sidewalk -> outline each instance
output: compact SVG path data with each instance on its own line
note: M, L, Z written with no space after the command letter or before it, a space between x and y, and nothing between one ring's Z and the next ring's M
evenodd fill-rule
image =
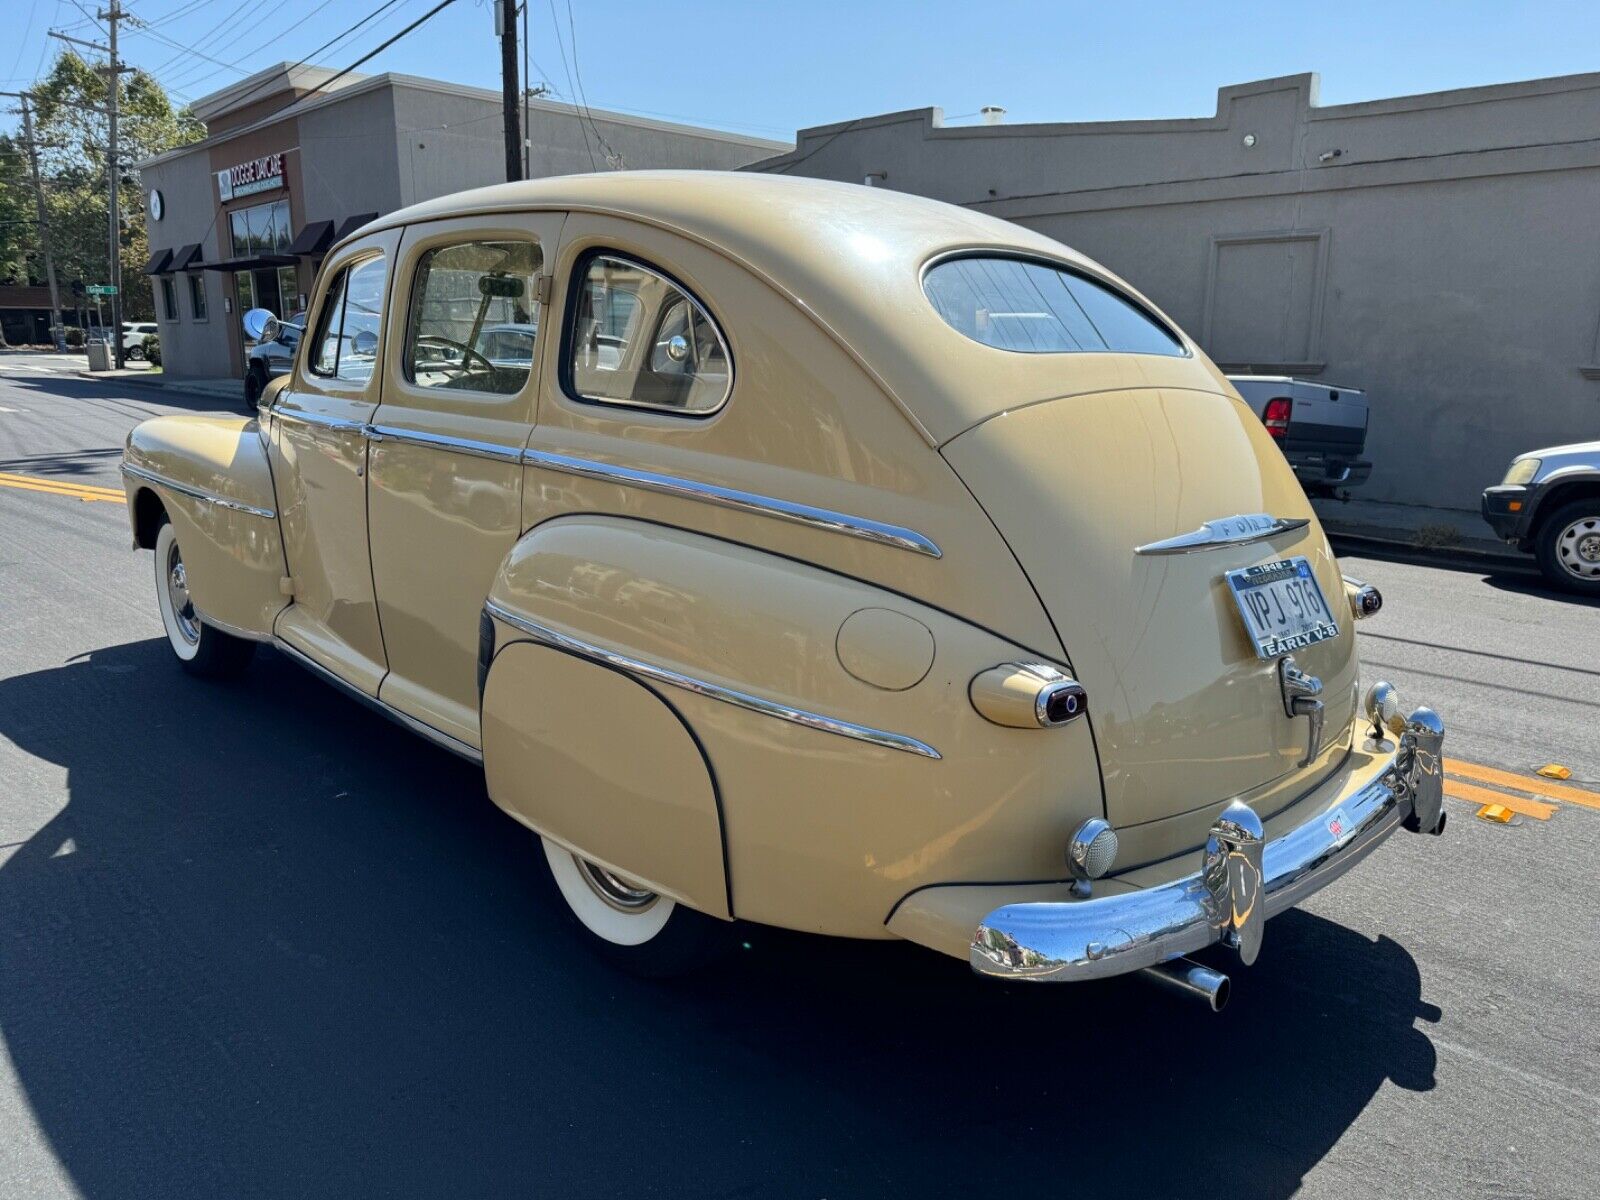
M1355 550L1364 544L1376 549L1400 550L1423 557L1454 561L1486 568L1534 569L1533 559L1496 538L1478 512L1356 499L1345 501L1317 498L1311 503L1330 538L1346 541Z

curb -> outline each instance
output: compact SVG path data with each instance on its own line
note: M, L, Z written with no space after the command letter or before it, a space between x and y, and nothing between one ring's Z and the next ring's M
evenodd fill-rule
M1537 576L1539 572L1532 556L1475 549L1461 546L1430 547L1395 538L1389 538L1363 533L1345 532L1324 524L1324 530L1337 549L1369 552L1376 557L1387 557L1433 565L1446 565L1472 570L1485 570Z

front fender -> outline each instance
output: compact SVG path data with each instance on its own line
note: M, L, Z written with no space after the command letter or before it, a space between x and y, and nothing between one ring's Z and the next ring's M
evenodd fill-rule
M678 783L687 751L652 768L655 746L667 740L664 720L642 722L626 688L647 689L679 716L704 756L720 806L731 913L763 923L844 936L886 937L885 918L901 896L932 883L1062 878L1066 842L1079 821L1103 813L1098 768L1086 721L1051 729L1008 729L979 717L967 694L974 676L1000 663L1041 661L1039 656L935 609L847 577L704 535L614 517L572 516L546 522L521 539L504 564L490 594L485 645L495 651L484 696L484 752L492 797L529 824L641 881L659 882L688 839L699 839L698 861L710 861L715 847L703 816L712 797ZM496 675L520 641L583 666L500 688Z
M242 636L269 638L276 615L286 603L280 584L286 570L271 473L257 421L241 417L170 415L147 420L129 432L121 465L136 548L152 548L162 513L171 521L188 571L190 591L197 609L215 625Z

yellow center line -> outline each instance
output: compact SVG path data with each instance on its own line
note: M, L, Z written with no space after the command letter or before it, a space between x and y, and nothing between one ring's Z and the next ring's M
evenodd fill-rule
M1479 805L1486 804L1499 804L1513 811L1541 820L1547 820L1558 810L1556 805L1535 801L1447 778L1444 782L1445 795Z
M1550 800L1564 801L1600 810L1600 793L1550 782L1538 777L1521 775L1460 760L1446 758L1444 766L1447 773L1482 783L1492 784L1502 788L1510 788Z
M87 502L126 503L126 497L121 491L60 483L48 479L0 474L0 486L73 498Z
M83 492L90 492L108 495L123 495L123 490L119 487L109 487L79 482L74 480L47 476L36 476L5 472L0 472L0 482L11 482L60 488Z

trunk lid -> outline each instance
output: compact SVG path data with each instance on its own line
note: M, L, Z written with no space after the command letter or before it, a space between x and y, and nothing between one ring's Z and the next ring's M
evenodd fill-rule
M1264 817L1312 785L1329 764L1302 769L1310 722L1286 716L1275 662L1258 658L1223 575L1230 570L1297 556L1306 557L1340 629L1339 636L1295 652L1297 665L1323 680L1326 717L1321 746L1340 739L1353 716L1357 670L1352 623L1335 559L1299 485L1254 413L1224 394L1174 388L1137 388L1080 395L1026 406L991 418L947 443L943 453L988 513L1030 577L1086 690L1105 784L1108 817L1118 828L1161 820L1250 793ZM1195 531L1208 521L1257 513L1310 520L1307 526L1256 542L1218 545L1188 554L1137 555L1134 548Z

